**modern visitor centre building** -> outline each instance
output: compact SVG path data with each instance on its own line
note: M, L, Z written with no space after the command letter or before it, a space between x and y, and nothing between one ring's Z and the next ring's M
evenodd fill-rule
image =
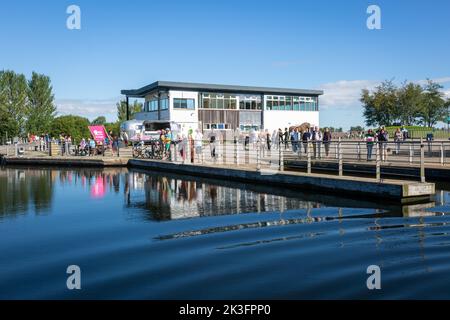
M208 84L158 81L147 86L133 90L122 90L121 93L126 96L128 114L129 98L140 98L145 99L143 110L134 117L138 120L175 122L180 125L183 130L194 129L209 130L213 129L222 130L233 130L238 129L242 131L255 130L277 130L307 122L313 125L319 125L319 97L324 91L313 90L243 86Z

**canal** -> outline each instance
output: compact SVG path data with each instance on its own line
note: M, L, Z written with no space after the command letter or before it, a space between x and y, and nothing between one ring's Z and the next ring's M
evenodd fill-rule
M437 184L438 191L431 201L407 206L366 200L357 194L350 198L266 186L124 169L89 169L13 168L0 168L0 299L307 299L370 299L419 298L423 299L450 298L450 186ZM81 290L67 290L67 268L72 264L81 268ZM381 268L381 290L367 290L367 268L373 264Z

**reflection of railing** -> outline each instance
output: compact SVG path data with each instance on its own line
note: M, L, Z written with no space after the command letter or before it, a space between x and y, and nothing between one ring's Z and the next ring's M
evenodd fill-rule
M419 169L421 181L425 182L425 165L432 165L444 166L450 163L450 141L414 141L382 142L376 141L372 142L362 141L342 140L326 142L322 141L290 141L276 144L260 139L253 141L231 141L223 140L211 142L206 141L198 142L186 139L176 143L172 143L164 161L188 164L224 165L256 170L268 174L274 171L284 171L285 163L298 161L303 163L306 173L311 173L316 165L320 164L330 166L340 176L344 176L344 164L362 164L374 168L376 180L381 180L381 167L385 165L414 168Z

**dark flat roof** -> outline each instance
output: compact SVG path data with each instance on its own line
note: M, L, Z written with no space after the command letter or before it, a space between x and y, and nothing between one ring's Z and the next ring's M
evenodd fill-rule
M147 86L133 90L122 90L121 94L131 97L142 98L156 89L159 89L189 91L211 92L232 93L261 94L286 95L299 95L316 96L323 95L323 90L317 90L296 89L284 88L262 87L247 86L227 85L210 84L162 81L157 81Z

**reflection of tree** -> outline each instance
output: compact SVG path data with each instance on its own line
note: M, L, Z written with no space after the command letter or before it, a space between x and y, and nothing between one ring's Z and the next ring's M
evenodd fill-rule
M52 174L50 170L8 169L0 170L0 216L7 216L25 213L30 210L30 205L32 205L36 213L46 213L50 208L53 192Z
M109 188L110 192L120 193L120 187L121 177L125 171L115 169L107 170L88 168L66 169L57 169L35 168L31 169L25 168L5 168L0 170L0 216L8 216L25 213L33 209L36 214L44 214L50 212L52 199L56 181L60 185L80 186L81 187L87 186L89 188L95 184L98 179L102 179L105 186Z

